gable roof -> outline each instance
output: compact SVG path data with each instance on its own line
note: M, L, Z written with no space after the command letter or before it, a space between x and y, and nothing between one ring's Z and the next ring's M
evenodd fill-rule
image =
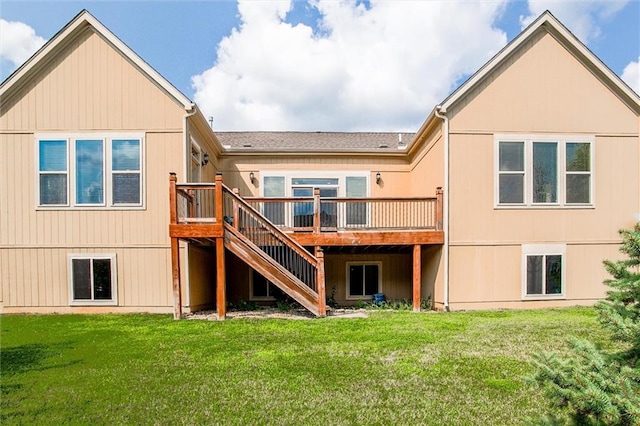
M0 98L6 99L26 83L37 71L41 63L51 59L72 40L88 27L90 27L101 36L166 93L187 110L191 110L194 106L193 102L183 94L117 37L92 15L87 10L83 10L75 17L22 65L0 84Z
M279 152L283 151L294 152L335 152L398 153L402 153L414 136L414 133L346 132L293 132L289 131L277 132L225 132L215 131L216 136L227 152L233 153L242 152Z
M589 69L631 109L640 115L640 96L633 91L624 81L609 68L574 35L548 10L543 13L533 22L468 79L436 107L439 112L444 114L454 105L467 95L470 91L488 77L490 73L519 49L538 29L543 29L551 35Z

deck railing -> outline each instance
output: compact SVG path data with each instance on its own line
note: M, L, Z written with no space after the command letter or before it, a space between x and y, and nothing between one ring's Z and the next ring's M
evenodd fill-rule
M317 190L313 197L248 197L243 199L273 223L281 228L298 232L311 232L341 230L431 230L441 230L442 223L441 202L442 193L439 189L436 197L414 198L320 198Z
M189 184L176 184L176 191L177 213L177 223L198 223L215 222L215 184L207 183L191 183Z
M320 198L318 190L314 191L314 197L245 197L241 199L250 206L260 215L282 230L297 232L315 232L345 230L355 231L370 230L384 231L397 230L442 230L442 191L439 187L435 197L421 197L401 198L397 197L375 198ZM209 183L176 184L177 223L204 223L216 221L216 209L215 184ZM227 202L226 197L223 206L224 220L231 224L231 218L238 213L233 208L238 203ZM239 198L238 190L227 190Z

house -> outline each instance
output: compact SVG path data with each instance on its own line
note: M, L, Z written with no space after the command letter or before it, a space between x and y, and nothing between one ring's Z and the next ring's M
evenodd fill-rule
M183 312L215 307L223 319L227 304L249 299L268 304L282 291L319 316L325 315L328 295L341 304L356 303L382 293L386 298L411 300L416 311L427 299L434 308L446 310L543 307L591 304L604 296L602 258L618 258L618 229L632 226L640 205L640 98L547 11L431 112L415 134L306 132L213 132L200 110L86 11L82 12L0 86L0 305L3 312L172 312L179 318Z

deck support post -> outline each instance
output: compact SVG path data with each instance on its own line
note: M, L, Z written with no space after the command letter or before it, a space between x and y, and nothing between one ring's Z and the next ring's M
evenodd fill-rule
M224 237L220 238L216 238L216 304L217 318L223 321L226 317L226 281L225 258L225 252Z
M174 319L181 319L182 315L181 284L180 267L179 238L171 237L172 279L174 306ZM176 185L177 179L176 174L172 172L170 175L170 186L169 190L170 200L170 224L174 225L178 223L177 202L177 194Z
M420 312L421 304L421 245L417 244L413 246L413 312Z
M216 304L217 316L220 321L226 319L226 281L225 258L224 229L223 236L216 238ZM221 173L217 173L215 177L215 214L217 223L224 224L223 191L223 181Z
M322 248L316 245L315 250L315 255L318 261L317 269L316 273L316 277L318 300L318 316L322 317L326 316L326 292L325 281L324 258L324 254Z
M442 187L437 187L436 192L436 221L435 228L438 232L443 230L443 191Z

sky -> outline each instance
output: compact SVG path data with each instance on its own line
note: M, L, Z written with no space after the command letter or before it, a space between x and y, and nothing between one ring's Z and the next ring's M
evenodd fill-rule
M185 95L196 102L207 118L212 116L214 130L371 131L416 131L432 109L510 41L547 8L614 72L640 94L640 0L306 0L284 1L258 0L150 0L22 1L2 0L0 4L0 79L4 80L77 14L85 8Z

